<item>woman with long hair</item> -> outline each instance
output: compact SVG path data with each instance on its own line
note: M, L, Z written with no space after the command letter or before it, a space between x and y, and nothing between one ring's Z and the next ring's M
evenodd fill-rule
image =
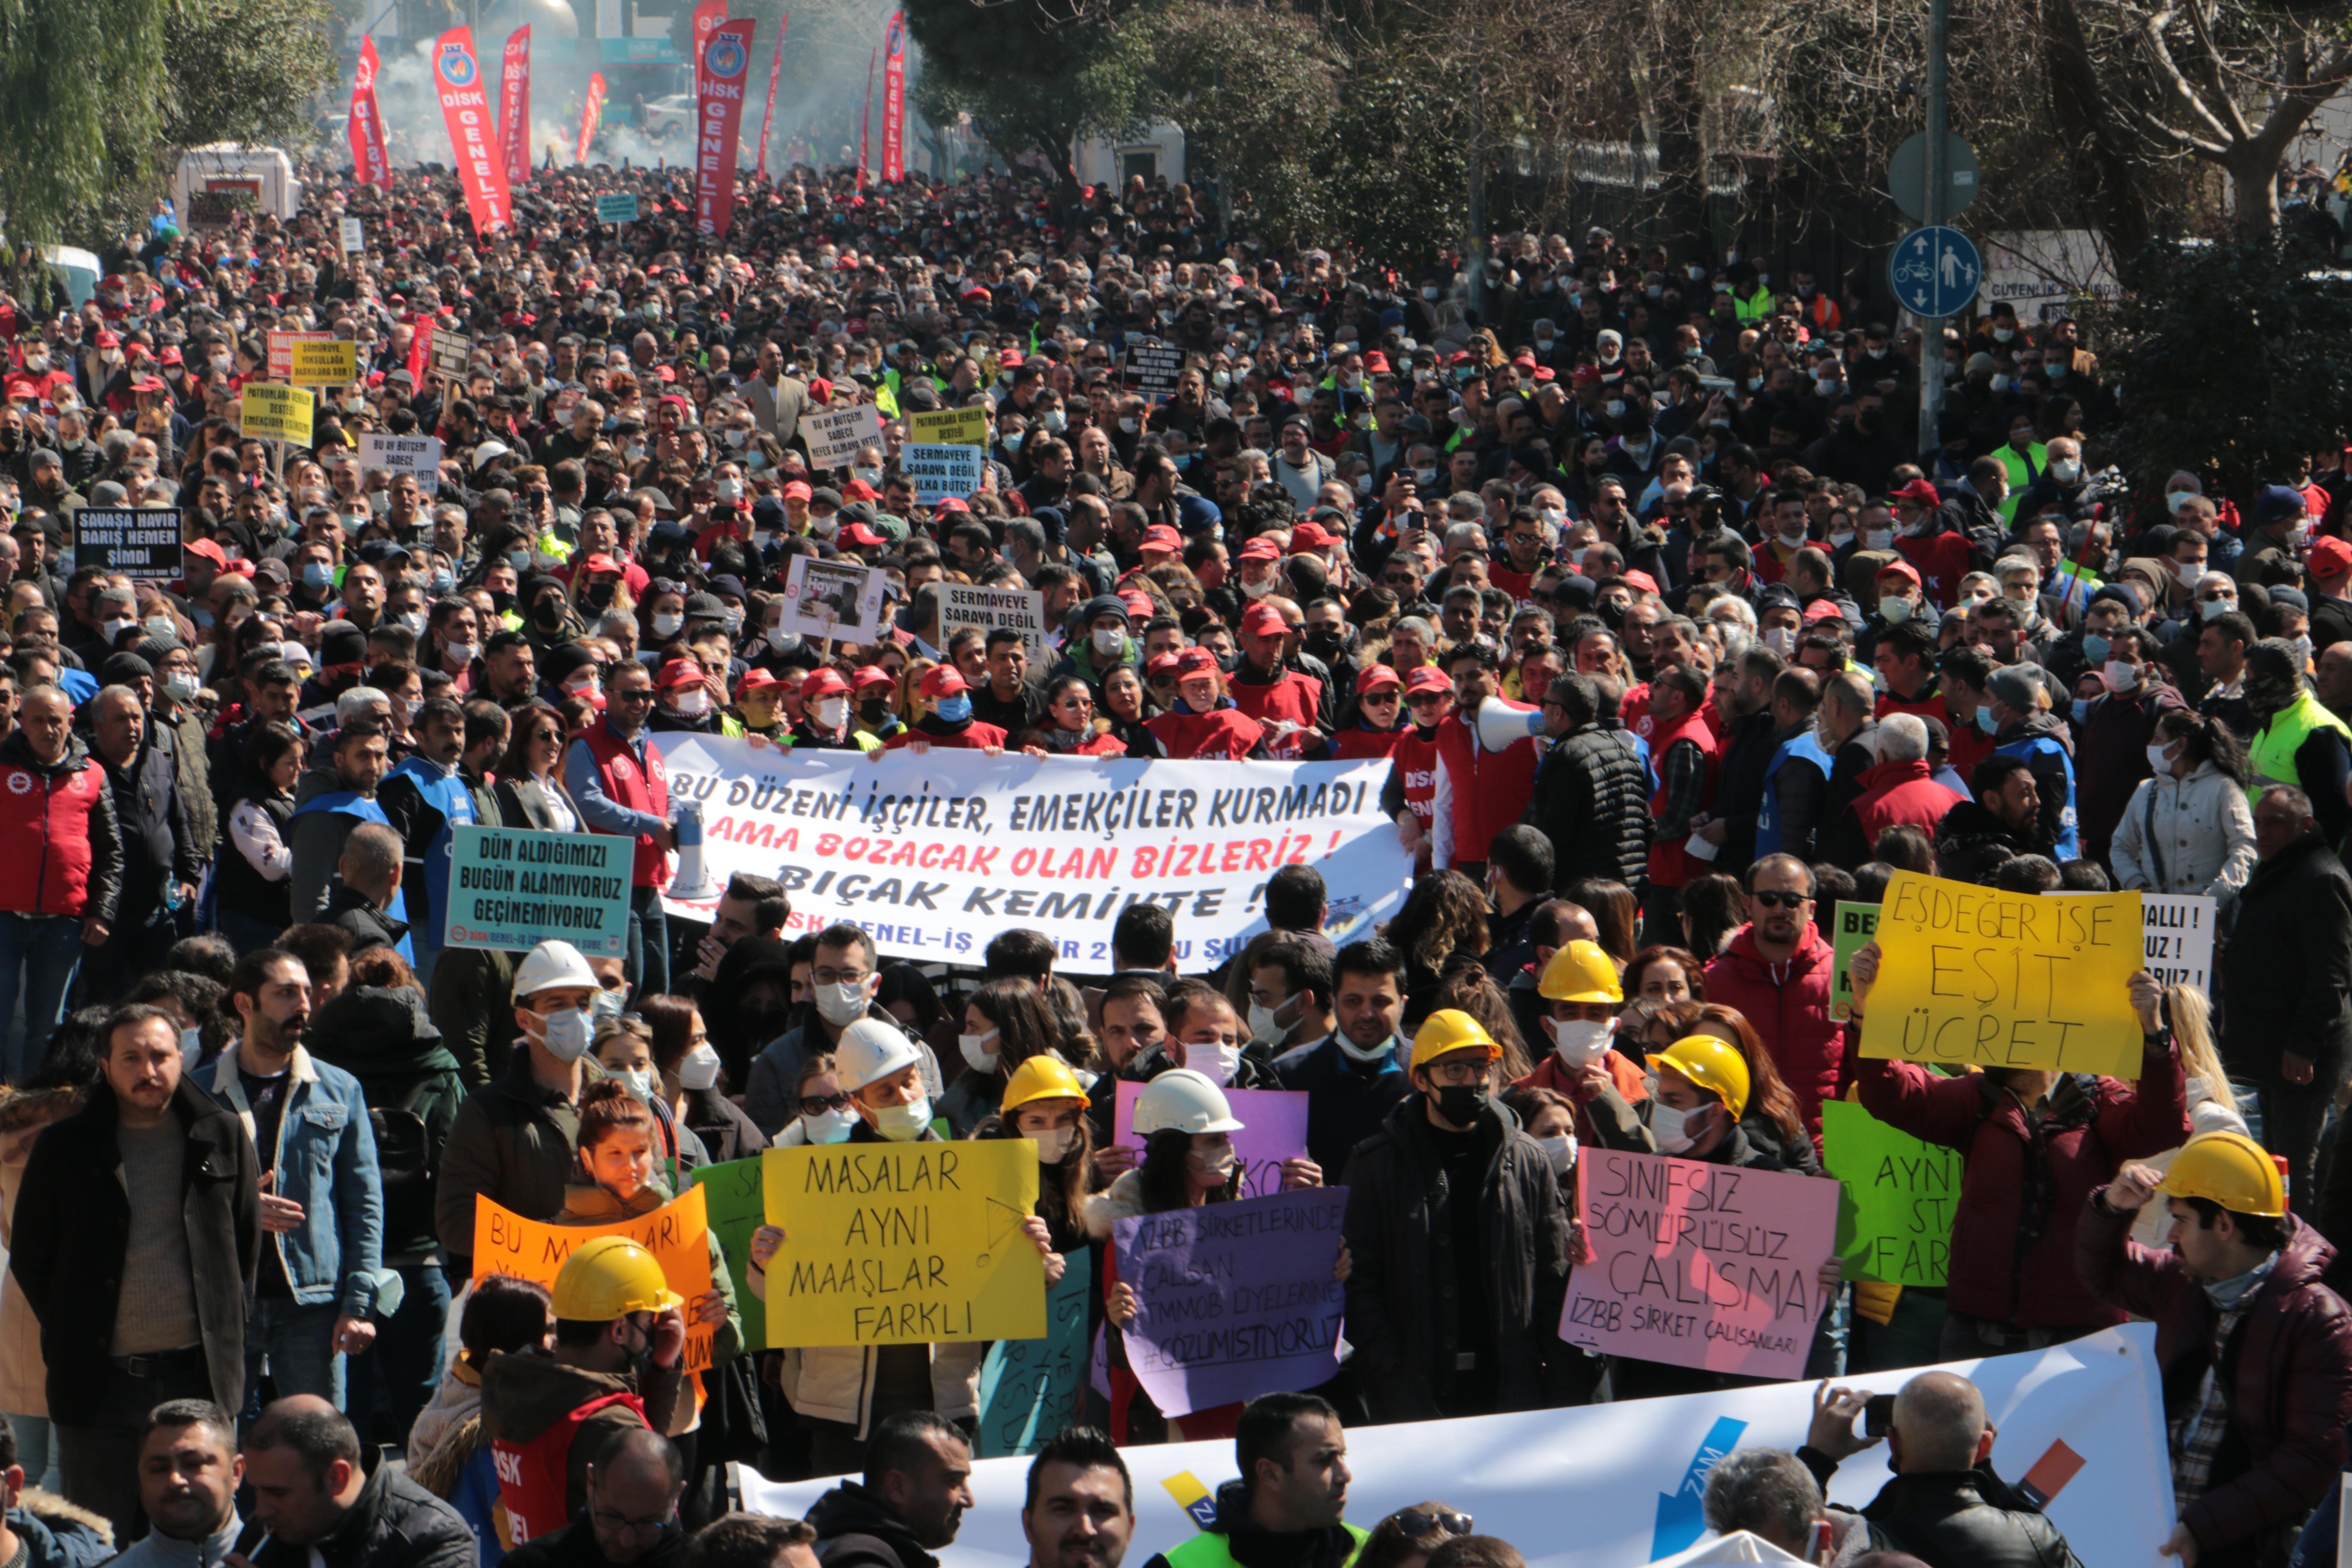
M1446 959L1458 950L1474 957L1485 954L1488 945L1487 901L1478 885L1461 873L1448 869L1418 878L1383 934L1405 959L1407 1013L1417 1017L1435 1009L1429 1000L1441 978Z
M959 1043L965 1069L949 1085L937 1108L958 1137L967 1137L983 1121L997 1112L1009 1075L1032 1057L1053 1052L1059 1037L1053 1015L1034 984L1026 979L1000 979L984 983L965 1000Z
M1589 877L1571 883L1564 896L1591 915L1596 924L1598 943L1622 967L1636 955L1640 902L1632 889L1620 881Z
M1643 948L1626 966L1622 977L1623 992L1627 1000L1644 999L1664 1003L1706 1000L1704 966L1689 950L1669 945L1655 944Z
M1722 1005L1690 1002L1662 1008L1652 1016L1645 1036L1653 1066L1658 1052L1678 1040L1695 1036L1711 1037L1737 1048L1748 1064L1751 1087L1742 1121L1749 1140L1772 1154L1780 1167L1815 1173L1821 1169L1817 1152L1806 1131L1794 1097L1751 1024L1736 1009Z
M1045 1220L1055 1251L1065 1253L1089 1243L1082 1211L1093 1186L1093 1152L1086 1089L1071 1068L1050 1052L1030 1057L1005 1079L1001 1111L982 1121L972 1135L974 1140L1026 1139L1037 1144L1040 1176L1037 1215Z
M1125 756L1128 743L1115 733L1110 721L1097 717L1091 686L1081 677L1072 674L1057 678L1047 685L1045 716L1021 740L1024 747L1038 754L1082 756Z
M709 1039L702 1015L691 998L657 993L639 999L638 1013L648 1031L652 1064L658 1076L660 1097L677 1122L700 1140L711 1163L725 1163L755 1153L768 1146L768 1140L727 1095L722 1063Z
M1214 653L1197 646L1178 654L1176 707L1145 721L1144 727L1157 739L1170 759L1214 758L1233 761L1265 755L1266 728L1239 710L1230 697Z
M534 700L513 710L507 750L496 766L496 796L505 821L509 825L545 831L575 832L585 824L562 776L562 761L568 731L562 714L544 701Z
M1683 890L1681 916L1688 948L1706 963L1721 952L1733 934L1747 922L1746 896L1738 879L1721 872L1709 872L1695 878Z

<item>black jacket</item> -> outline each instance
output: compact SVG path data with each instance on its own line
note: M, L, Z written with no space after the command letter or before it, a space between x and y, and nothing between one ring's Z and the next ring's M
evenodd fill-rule
M1992 874L2010 858L2027 854L2052 855L2053 845L2039 833L2039 818L2031 833L2014 830L1977 800L1956 803L1939 822L1934 839L1937 875L1948 879L1990 886Z
M328 1537L314 1545L326 1568L475 1568L479 1549L470 1528L455 1509L389 1465L380 1465L369 1477L349 1513ZM275 1540L258 1521L247 1522L237 1545L256 1568L304 1568L310 1561L311 1547L292 1545Z
M2315 1064L2315 1082L2331 1084L2352 1040L2352 876L2315 830L2257 866L2236 900L2236 913L2222 955L2222 992L2229 999L2221 1044L2224 1061L2233 1068L2261 1077L2277 1072L2280 1054L2288 1047Z
M117 1141L118 1102L110 1089L100 1083L83 1110L45 1129L34 1145L23 1175L13 1223L10 1267L39 1322L51 1409L99 1408L109 1386L110 1349L131 1219ZM259 1255L257 1155L237 1118L184 1076L172 1105L185 1134L183 1205L202 1342L215 1402L234 1409L245 1396L245 1324Z
M1358 1146L1346 1167L1349 1198L1343 1229L1353 1264L1347 1284L1347 1322L1377 1420L1433 1419L1452 1382L1459 1332L1438 1281L1453 1276L1450 1204L1464 1198L1449 1192L1421 1093L1399 1100L1379 1131ZM1499 1409L1540 1408L1549 1404L1545 1368L1569 1353L1557 1338L1570 1263L1565 1210L1549 1157L1499 1103L1489 1102L1478 1126L1486 1171L1482 1191L1468 1199L1479 1205L1486 1299L1494 1313L1486 1339L1495 1347Z
M1758 821L1763 800L1765 774L1780 739L1769 710L1761 710L1731 721L1724 733L1717 801L1713 814L1724 821L1727 834L1719 857L1726 867L1744 868L1753 859Z
M1358 1534L1343 1524L1303 1531L1272 1531L1249 1520L1246 1492L1238 1479L1223 1482L1216 1491L1216 1520L1208 1531L1225 1537L1229 1554L1244 1568L1343 1568L1360 1545ZM1171 1568L1166 1553L1154 1553L1144 1568Z
M583 1514L563 1529L539 1536L506 1554L503 1562L520 1568L614 1568L597 1542L592 1521ZM633 1560L628 1568L671 1568L685 1557L689 1536L675 1521L661 1531L652 1547Z
M365 896L348 887L338 878L331 886L330 900L321 917L323 922L343 929L353 940L353 952L373 945L395 946L412 929L407 922L393 920L388 913L379 909Z
M845 1479L813 1503L803 1517L817 1532L816 1552L824 1568L938 1568L938 1561L919 1544L908 1525L890 1508L859 1482Z
M1542 832L1552 842L1555 857L1555 889L1563 892L1580 879L1600 878L1639 887L1645 879L1651 827L1649 779L1626 731L1593 724L1581 727L1555 742L1537 771L1523 821Z
M106 770L124 854L121 909L128 921L140 921L158 908L167 879L193 886L201 880L203 868L179 785L172 736L152 734L127 766L119 768L93 751L90 757Z
M1935 1568L2082 1568L2060 1530L2040 1512L2013 1505L2018 1500L1987 1469L1958 1472L1928 1472L1896 1475L1862 1511L1874 1548L1906 1552Z

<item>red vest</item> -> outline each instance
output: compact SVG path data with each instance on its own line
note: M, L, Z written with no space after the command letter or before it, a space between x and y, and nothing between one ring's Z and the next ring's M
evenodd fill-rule
M1532 603L1532 584L1536 573L1520 573L1502 564L1489 564L1487 575L1491 585L1509 595L1516 604Z
M1704 782L1699 804L1703 809L1715 804L1720 742L1701 712L1693 712L1673 721L1657 721L1650 740L1651 768L1656 786L1649 806L1654 819L1665 806L1665 788L1663 779L1663 760L1675 742L1687 739L1699 748L1704 757ZM1690 856L1683 846L1688 836L1685 827L1660 826L1659 837L1650 848L1648 859L1649 880L1655 886L1681 888L1713 868L1711 864Z
M1532 737L1523 737L1498 752L1475 747L1470 731L1456 714L1449 714L1437 727L1435 749L1450 780L1454 859L1484 862L1493 837L1518 822L1529 801L1538 761Z
M1402 739L1412 732L1409 725L1390 731L1379 731L1355 727L1343 731L1332 738L1330 756L1334 760L1351 760L1393 756Z
M17 913L78 917L85 912L93 854L89 827L89 812L108 786L104 771L93 758L71 773L47 775L16 764L0 765L0 910Z
M968 749L1003 748L1008 744L1006 732L1000 727L974 720L969 722L962 731L954 735L940 735L912 728L902 729L881 742L884 750L903 749L915 740L925 740L936 747Z
M666 770L658 752L647 743L645 765L640 769L629 747L606 722L595 722L580 736L596 763L604 791L610 800L632 810L667 818L669 808ZM637 837L632 882L638 887L660 887L666 879L665 856L648 835Z
M1262 686L1236 679L1229 684L1229 692L1238 710L1269 728L1286 720L1302 731L1311 731L1317 723L1322 683L1314 678L1291 670L1280 680ZM1296 731L1279 742L1269 743L1269 755L1296 759L1302 743Z
M530 1539L562 1529L572 1519L568 1505L568 1460L570 1449L580 1426L607 1406L624 1403L644 1421L643 1402L636 1394L618 1393L587 1402L552 1422L530 1442L520 1445L494 1438L491 1446L500 1489L502 1542L510 1552Z
M1425 834L1433 825L1437 748L1434 735L1424 741L1416 728L1409 724L1402 728L1391 754L1392 764L1402 777L1403 800L1417 816Z
M1198 758L1241 760L1246 758L1265 731L1264 727L1234 708L1222 708L1206 714L1163 713L1146 721L1145 728L1159 739L1171 761Z

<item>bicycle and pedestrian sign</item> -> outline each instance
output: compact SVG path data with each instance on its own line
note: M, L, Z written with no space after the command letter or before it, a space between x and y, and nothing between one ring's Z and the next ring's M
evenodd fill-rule
M1966 310L1977 294L1983 274L1982 261L1975 245L1959 230L1941 226L1914 229L1897 244L1889 260L1891 288L1903 306L1916 315L1930 320L1956 316Z

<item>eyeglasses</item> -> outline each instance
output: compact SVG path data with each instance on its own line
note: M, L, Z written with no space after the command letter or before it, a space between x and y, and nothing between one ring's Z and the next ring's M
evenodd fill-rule
M621 1514L592 1506L590 1513L595 1527L608 1533L641 1535L656 1533L667 1527L675 1510L667 1511L657 1517L646 1519L631 1519Z
M1452 1535L1467 1535L1474 1532L1475 1525L1471 1516L1457 1512L1407 1510L1391 1516L1391 1521L1406 1539L1414 1541L1441 1531Z
M838 1092L830 1096L803 1096L801 1100L801 1110L803 1116L814 1117L828 1112L847 1109L854 1101L847 1092Z
M654 701L655 694L649 687L626 690L617 690L608 694L608 700L629 703L650 702Z
M1393 705L1400 700L1399 694L1392 690L1365 694L1359 700L1361 705Z
M1750 903L1767 909L1783 908L1794 910L1811 901L1811 895L1790 892L1766 890L1750 894Z

